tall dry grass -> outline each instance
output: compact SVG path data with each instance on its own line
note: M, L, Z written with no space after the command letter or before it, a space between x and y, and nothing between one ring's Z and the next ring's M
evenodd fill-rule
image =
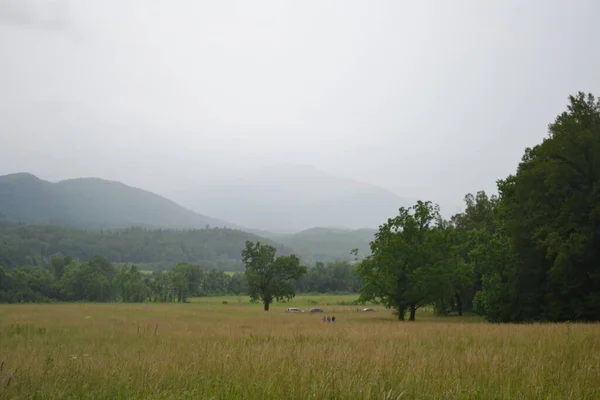
M437 319L422 313L420 323L396 322L385 309L374 313L356 313L354 307L336 307L337 324L323 324L319 314L284 314L285 306L277 306L266 314L260 306L210 305L201 303L182 305L106 305L84 304L0 306L0 398L80 398L99 399L122 398L157 399L185 398L196 399L414 399L600 399L600 324L580 324L494 325L453 317Z

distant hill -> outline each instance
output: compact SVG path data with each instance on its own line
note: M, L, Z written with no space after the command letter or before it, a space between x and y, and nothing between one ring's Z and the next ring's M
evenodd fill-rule
M214 268L225 271L242 271L241 252L245 245L246 240L272 245L278 249L278 255L288 255L293 251L288 247L243 231L225 228L216 228L193 230L152 230L141 228L129 228L121 230L87 230L51 225L28 225L14 222L0 221L0 265L7 267L28 266L37 266L46 264L51 255L59 253L83 260L87 260L95 255L101 255L115 263L134 263L166 268L171 268L179 262L197 263L207 269ZM298 256L305 258L298 252Z
M271 244L279 249L280 254L296 253L304 262L351 260L350 250L358 247L362 255L366 254L375 231L370 229L352 230L332 228L314 228L291 234L279 234L257 229L240 230L236 225L195 213L161 196L117 182L93 178L80 178L53 183L42 180L29 173L0 176L0 263L8 266L25 265L37 265L45 262L50 255L58 252L85 260L96 254L103 255L113 262L130 262L168 266L180 261L201 262L225 270L239 270L241 266L241 251L246 240L258 241ZM244 210L245 200L241 199L235 209ZM254 210L248 209L248 215L252 215ZM275 217L265 214L270 221ZM208 225L214 228L204 229ZM281 211L276 209L274 215ZM229 229L213 229L223 227Z
M0 218L27 223L40 224L44 223L91 229L106 229L139 226L151 228L170 228L174 229L203 228L207 225L222 227L233 227L233 224L198 214L182 207L172 201L153 193L117 182L93 178L83 178L67 180L56 183L47 182L27 173L0 176Z
M310 166L284 164L272 166L251 173L239 179L207 185L169 195L181 204L193 210L237 223L246 227L278 233L293 233L317 226L340 227L349 229L376 228L390 217L397 214L399 208L408 205L408 201L385 189L377 186L332 176Z
M360 258L370 254L370 242L373 241L376 230L372 229L365 229L353 230L330 228L312 228L294 234L278 235L271 235L270 238L277 242L294 249L303 254L309 255L314 262L320 261L343 260L351 261L354 258L350 255L350 251L355 248L359 249L359 254Z

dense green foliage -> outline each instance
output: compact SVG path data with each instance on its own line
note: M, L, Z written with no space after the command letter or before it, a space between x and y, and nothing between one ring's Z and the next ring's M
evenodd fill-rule
M447 224L440 217L438 209L430 203L419 202L411 208L401 208L399 215L383 224L371 245L372 255L360 264L357 272L363 277L363 286L361 290L361 301L380 299L385 306L395 309L400 317L403 321L407 308L410 312L410 320L414 320L417 308L451 296L457 293L452 281L458 271L450 269L460 265L457 257L453 257L450 234Z
M447 221L441 219L436 207L421 201L411 208L401 208L399 215L381 226L371 246L372 255L359 264L358 271L364 282L361 292L361 299L375 299L396 310L401 320L409 309L413 320L416 308L425 304L432 304L440 314L471 308L495 322L547 320L547 321L600 320L600 101L591 96L581 93L570 97L570 106L549 127L549 136L539 145L526 151L516 173L498 182L499 197L489 197L483 192L465 196L466 210Z
M361 279L356 273L355 266L346 261L336 261L325 264L318 261L314 267L308 269L306 274L304 275L294 283L297 292L306 293L358 293L362 283Z
M103 257L96 256L84 263L67 256L53 256L49 268L36 267L30 268L25 267L8 269L0 266L0 302L38 302L61 301L124 302L186 302L188 297L233 294L238 295L247 292L247 284L241 273L231 275L215 270L205 271L195 264L179 263L169 271L144 274L134 265L115 266Z
M264 310L268 312L270 304L274 301L289 300L295 296L294 282L304 275L307 270L305 266L301 266L299 258L295 255L283 256L276 257L276 248L269 245L264 245L259 242L254 243L247 240L245 248L242 251L242 259L246 267L245 275L247 280L249 294L252 300L261 300L264 305Z
M194 264L181 262L166 271L155 271L150 274L144 273L135 265L124 264L120 265L111 264L104 257L96 256L85 262L81 262L68 256L54 255L47 267L25 267L7 268L0 266L0 302L20 303L27 302L71 301L117 302L185 302L190 297L200 297L218 295L249 295L248 281L244 273L227 273L213 269L208 270ZM298 280L291 281L293 291L309 293L356 292L360 286L360 279L355 276L353 266L347 262L334 262L325 265L321 263L311 269Z
M207 225L232 227L231 224L192 212L165 198L150 192L128 186L122 183L93 178L80 178L53 183L42 180L30 174L20 174L0 176L0 216L8 220L36 224L45 223L89 229L110 229L134 226L174 229L196 229L203 228Z
M494 321L520 321L541 319L555 321L600 319L600 101L592 96L580 93L571 97L568 110L559 115L549 127L549 135L541 144L526 150L516 174L499 182L500 199L497 222L500 230L493 238L490 255L497 258L484 280L481 295L481 311Z
M0 220L0 264L6 267L25 266L44 266L48 261L50 256L57 253L66 254L85 261L95 255L101 255L114 263L134 263L146 269L157 270L168 269L178 262L200 263L206 269L216 268L221 271L242 272L244 268L240 254L246 240L257 241L275 246L281 254L288 255L294 251L305 263L330 262L338 260L350 261L350 249L357 247L367 250L374 231L369 230L349 231L325 229L318 228L293 235L280 235L271 239L265 239L250 233L234 229L222 228L213 228L193 230L155 230L143 228L130 228L118 230L87 230L51 225L28 225Z
M46 264L52 254L62 253L81 260L87 260L96 255L100 255L115 263L130 263L155 265L153 269L170 268L177 262L199 263L206 269L215 268L222 271L243 271L240 252L247 240L261 240L276 247L282 254L290 254L291 250L285 247L242 231L225 228L216 228L178 231L174 230L152 230L141 228L130 228L122 230L100 231L84 230L46 225L26 225L9 222L0 222L0 264L6 267L25 266L41 266Z

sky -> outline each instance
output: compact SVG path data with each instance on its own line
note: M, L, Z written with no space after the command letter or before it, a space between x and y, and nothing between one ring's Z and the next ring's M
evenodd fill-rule
M464 194L478 190L495 191L495 181L514 172L525 148L539 143L547 134L547 125L566 108L569 95L582 91L600 94L600 53L597 24L600 2L593 0L454 0L408 1L396 0L218 1L92 0L0 0L0 173L29 172L49 181L90 176L115 180L165 194L205 182L232 178L251 170L279 163L307 164L338 176L380 185L406 197L430 200L450 209L461 205Z

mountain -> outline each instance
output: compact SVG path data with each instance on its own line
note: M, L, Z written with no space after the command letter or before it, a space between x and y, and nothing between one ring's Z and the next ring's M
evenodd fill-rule
M123 228L133 226L180 229L187 228L203 228L207 225L225 227L234 227L230 223L198 214L182 207L172 201L153 193L117 182L93 178L79 178L53 183L42 180L33 175L25 173L0 176L0 218L27 223L42 223L90 229L101 229Z
M359 251L359 257L361 258L370 253L370 242L373 241L376 230L372 229L360 229L356 230L325 228L313 228L293 234L277 235L270 235L269 238L276 242L294 249L303 254L310 255L311 261L316 262L320 261L323 262L335 260L341 260L352 261L354 257L350 255L350 251L356 247Z
M240 254L246 240L272 244L283 254L296 253L305 262L351 260L350 250L357 247L364 256L375 232L369 229L353 230L330 228L313 228L292 234L273 233L263 230L241 230L233 224L195 213L159 195L117 182L93 178L81 178L52 183L26 173L0 176L0 264L12 266L43 263L50 255L58 252L84 259L100 253L113 262L132 262L170 267L178 261L197 262L224 270L241 270ZM237 209L248 203L241 199ZM302 202L296 202L294 207L302 207ZM280 202L286 199L274 197ZM209 225L213 229L202 229Z
M330 175L310 166L283 164L261 169L236 180L215 183L169 195L181 204L191 209L220 218L233 221L243 226L278 233L292 233L315 227L337 227L349 229L376 228L390 217L397 214L399 207L408 205L407 200L401 198L389 190L373 185Z

